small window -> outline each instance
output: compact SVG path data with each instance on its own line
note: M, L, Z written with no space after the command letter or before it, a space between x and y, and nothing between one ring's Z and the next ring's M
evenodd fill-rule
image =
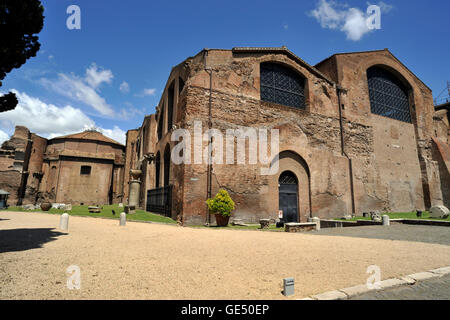
M91 173L91 166L81 166L80 174L83 175L90 175Z

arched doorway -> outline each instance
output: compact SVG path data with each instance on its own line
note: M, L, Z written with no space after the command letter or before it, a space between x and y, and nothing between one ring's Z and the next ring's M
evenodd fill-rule
M298 180L296 176L293 172L289 171L284 171L279 178L279 210L283 211L283 223L295 222L299 222L298 205Z

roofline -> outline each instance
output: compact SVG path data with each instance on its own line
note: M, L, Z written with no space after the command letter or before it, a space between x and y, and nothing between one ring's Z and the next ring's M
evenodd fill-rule
M65 139L72 140L90 141L97 142L101 142L105 143L114 144L124 147L126 146L122 144L111 138L105 136L106 138L110 140L111 141L105 141L93 139L83 138L75 138L70 136L72 135L67 135L65 136L61 136L50 139L47 141L61 140ZM78 132L81 133L83 132ZM103 133L102 135L104 136ZM75 134L77 134L76 132Z
M426 84L414 73L401 61L387 48L379 50L372 50L355 52L339 53L334 54L316 64L315 67L336 56L340 55L361 54L367 53L382 52L387 52L398 62L409 72L427 88L432 92L432 89Z
M330 79L324 74L320 71L299 57L291 51L285 46L280 47L234 47L232 50L233 53L253 53L257 52L270 53L278 53L286 54L290 58L304 66L311 72L333 85L336 85L336 83Z
M434 106L436 107L434 108L438 111L444 109L445 109L449 110L450 108L450 102L446 102L446 103Z

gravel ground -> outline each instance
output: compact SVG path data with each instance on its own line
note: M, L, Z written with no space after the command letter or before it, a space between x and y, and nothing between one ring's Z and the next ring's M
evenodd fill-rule
M127 222L126 227L119 227L117 220L94 219L71 216L68 233L57 231L60 216L34 213L0 212L0 299L233 299L285 299L281 294L283 277L295 277L296 294L289 299L295 299L332 290L365 283L369 276L366 272L368 265L377 265L381 267L383 279L395 277L450 265L450 247L444 244L368 238L323 235L319 233L303 234L290 234L275 232L199 229L165 225ZM81 290L69 290L66 286L67 277L66 270L72 264L81 268ZM435 227L428 227L432 235ZM391 232L399 232L396 227Z

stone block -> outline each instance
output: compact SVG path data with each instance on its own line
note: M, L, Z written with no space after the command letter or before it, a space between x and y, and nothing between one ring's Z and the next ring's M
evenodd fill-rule
M435 218L446 219L450 214L450 213L449 209L444 206L436 206L430 209L430 216L431 218Z
M261 229L269 229L270 225L270 219L261 219L259 220L261 227Z
M89 206L88 209L89 213L101 213L101 208L99 207L93 206Z
M338 290L341 291L345 293L348 297L351 297L367 293L368 292L373 290L375 289L369 289L367 285L358 285L356 286L342 289Z
M417 281L421 281L429 279L440 276L440 275L430 272L419 272L421 273L417 273L409 275L407 276Z
M312 298L316 300L344 300L348 298L348 296L344 293L340 291L336 290L332 291L331 291L316 295L313 295Z
M429 271L429 272L437 274L442 275L450 274L450 266L446 267L444 267L436 269L430 270Z
M124 208L124 212L127 214L135 214L136 212L136 207L132 205L126 205Z

